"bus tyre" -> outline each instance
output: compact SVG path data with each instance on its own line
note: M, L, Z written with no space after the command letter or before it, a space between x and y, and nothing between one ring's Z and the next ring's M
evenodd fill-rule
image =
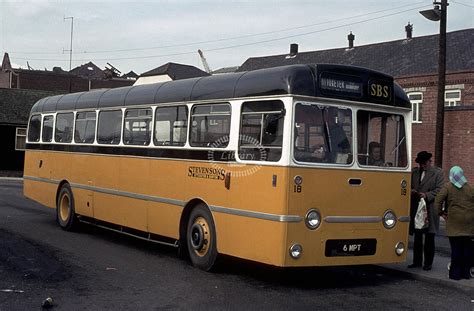
M210 211L205 204L199 204L191 211L187 225L186 238L188 251L191 262L196 267L205 271L209 271L213 266L217 257L216 234L214 222Z
M74 200L71 189L69 184L64 184L61 189L58 196L57 202L56 215L57 221L60 226L63 230L70 231L76 229L78 221L75 212L74 204Z

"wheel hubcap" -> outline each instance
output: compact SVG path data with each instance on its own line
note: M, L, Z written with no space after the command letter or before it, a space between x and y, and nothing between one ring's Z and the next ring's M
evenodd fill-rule
M189 237L193 248L195 253L199 256L203 256L207 254L209 247L210 236L209 227L207 221L203 217L199 217L195 219L195 220L190 230L190 235Z
M67 221L69 217L70 209L70 200L68 195L63 195L60 201L60 216L63 221Z

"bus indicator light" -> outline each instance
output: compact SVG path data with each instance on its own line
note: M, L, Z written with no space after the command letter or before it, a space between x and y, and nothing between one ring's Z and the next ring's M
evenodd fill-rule
M302 246L299 244L293 244L289 249L291 257L294 259L299 259L302 253Z
M308 228L312 230L314 230L318 228L320 226L321 222L321 218L320 214L317 210L313 209L312 209L308 211L305 218L305 223Z
M405 251L405 246L403 242L399 242L396 244L395 251L398 256L401 256Z
M387 210L389 211L386 211L383 217L383 223L385 228L388 229L392 229L396 224L396 215L391 210Z

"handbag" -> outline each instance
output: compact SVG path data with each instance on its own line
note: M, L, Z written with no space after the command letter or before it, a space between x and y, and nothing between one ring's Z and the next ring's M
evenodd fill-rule
M414 228L417 229L423 229L428 228L429 224L428 214L427 210L426 201L422 197L419 202L417 210L414 221Z

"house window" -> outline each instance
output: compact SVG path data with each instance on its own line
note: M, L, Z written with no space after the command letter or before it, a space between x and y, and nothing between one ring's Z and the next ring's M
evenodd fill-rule
M446 91L445 92L445 105L446 107L459 106L461 105L461 90L448 90Z
M25 150L26 142L26 128L16 128L15 151L23 151Z
M415 123L421 123L422 121L422 110L423 94L418 92L416 93L409 93L408 96L412 105L412 122Z

